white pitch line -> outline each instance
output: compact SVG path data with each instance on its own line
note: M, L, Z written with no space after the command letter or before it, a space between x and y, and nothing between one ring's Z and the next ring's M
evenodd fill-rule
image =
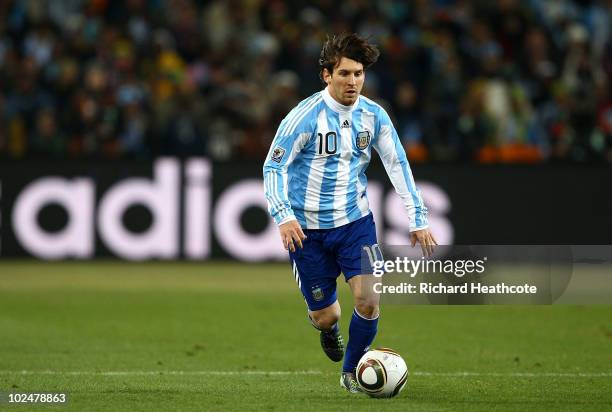
M7 370L0 370L0 375L14 374L21 375L59 375L78 376L82 375L99 376L143 376L166 375L183 375L187 376L208 375L222 376L247 375L261 376L262 375L278 375L282 376L291 375L319 375L323 373L319 371L256 371L252 370L238 371L179 371L175 370L143 371L134 370L130 371L78 371L28 370L11 371Z
M190 376L258 376L269 375L276 376L299 375L321 375L325 372L315 370L295 371L258 371L254 370L236 371L207 371L203 370L197 371L166 370L152 371L137 370L127 371L66 371L44 370L20 370L16 371L4 370L0 370L0 375L52 375L75 376L148 376L167 375ZM416 371L414 372L409 372L409 376L455 377L514 377L519 378L528 377L557 377L580 378L605 378L612 377L612 372L543 372L539 373L525 372L469 372L465 371L453 372L432 372Z
M568 373L542 372L538 373L524 372L509 372L505 373L499 372L439 372L422 372L416 371L408 374L415 376L455 377L567 377L574 378L583 377L587 378L602 377L612 377L612 372L577 372L573 373L569 372Z

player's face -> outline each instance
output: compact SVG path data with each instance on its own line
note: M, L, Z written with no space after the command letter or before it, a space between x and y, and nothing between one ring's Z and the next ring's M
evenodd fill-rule
M333 69L333 73L330 74L328 70L324 68L323 77L328 86L328 90L330 94L335 100L344 105L352 105L357 99L362 89L365 78L365 74L363 64L343 56L337 66Z

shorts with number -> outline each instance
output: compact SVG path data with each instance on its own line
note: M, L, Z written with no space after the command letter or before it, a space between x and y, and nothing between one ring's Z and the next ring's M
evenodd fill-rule
M303 243L303 249L296 247L296 252L290 252L290 258L295 278L310 310L320 310L336 302L336 280L342 271L346 281L357 275L372 273L369 262L364 267L364 247L371 247L377 243L375 223L371 213L366 216L350 223L333 229L309 229L303 230L307 238Z

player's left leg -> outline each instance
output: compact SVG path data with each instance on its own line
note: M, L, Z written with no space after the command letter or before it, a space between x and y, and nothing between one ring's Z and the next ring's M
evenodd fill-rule
M350 392L354 393L360 391L355 378L355 371L357 364L362 356L368 350L376 335L379 315L379 306L378 295L373 291L372 284L373 275L358 275L350 278L348 282L353 293L354 299L354 309L349 326L349 338L344 360L341 377L341 385Z
M371 261L364 257L364 247L373 250L373 245L376 245L376 234L373 216L369 215L343 227L345 233L337 239L338 245L337 260L353 294L355 307L349 324L349 339L346 347L341 379L341 385L351 392L357 392L359 388L354 377L354 371L361 356L366 352L376 336L377 330L379 310L379 304L378 295L373 290L374 277L371 273Z
M379 295L373 292L372 283L373 275L359 275L350 278L348 282L352 291L354 299L354 309L349 327L349 341L346 350L346 354L343 365L343 372L353 372L355 369L360 358L368 350L376 335L379 315Z

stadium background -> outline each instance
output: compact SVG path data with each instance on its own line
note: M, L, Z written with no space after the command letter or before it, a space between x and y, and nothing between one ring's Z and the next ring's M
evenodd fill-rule
M28 184L49 176L90 178L95 186L86 242L97 244L88 256L109 255L95 222L100 200L108 188L131 176L152 177L155 158L205 158L210 198L196 216L213 227L215 206L227 183L260 178L260 166L281 118L301 99L322 88L317 73L318 53L327 33L353 29L373 39L381 47L381 60L368 72L364 93L388 108L419 180L434 187L427 193L441 243L609 243L612 226L612 196L608 190L612 158L612 42L608 1L483 1L348 2L339 7L333 2L230 1L226 2L156 1L8 1L0 5L0 170L1 256L41 255L16 233L13 207ZM383 242L402 242L406 229L402 209L387 201L388 185L376 160L370 173L383 184L378 217ZM50 198L31 214L43 233L61 234L73 216ZM145 235L157 216L137 199L120 213L129 241ZM252 197L238 224L242 231L273 235L259 198ZM220 246L216 231L207 229L203 241L211 251L194 257L238 257ZM183 189L164 199L179 208L177 222L162 230L189 227L183 215ZM280 254L271 240L261 259ZM394 227L404 234L387 238L382 228ZM178 185L189 182L180 165ZM185 241L182 229L178 235L164 234ZM171 253L170 258L184 257L186 253ZM69 251L56 258L77 256Z
M0 327L0 390L69 390L78 409L175 409L177 404L186 409L214 408L339 407L349 399L338 395L335 371L318 352L316 337L303 319L301 300L290 273L284 259L275 228L262 207L261 166L279 121L298 101L321 88L316 60L327 33L351 30L370 37L381 47L381 60L368 71L364 94L382 104L392 117L431 212L432 229L442 244L611 244L612 225L612 2L603 0L397 1L319 1L61 0L13 0L0 2ZM416 371L406 396L393 407L471 409L486 408L610 408L609 318L609 306L542 308L388 308L378 341L402 352ZM377 159L369 168L369 192L383 243L406 243L407 219ZM344 313L351 311L346 287L341 285ZM364 399L352 407L372 408ZM444 345L451 333L457 347ZM247 350L238 342L251 341Z

